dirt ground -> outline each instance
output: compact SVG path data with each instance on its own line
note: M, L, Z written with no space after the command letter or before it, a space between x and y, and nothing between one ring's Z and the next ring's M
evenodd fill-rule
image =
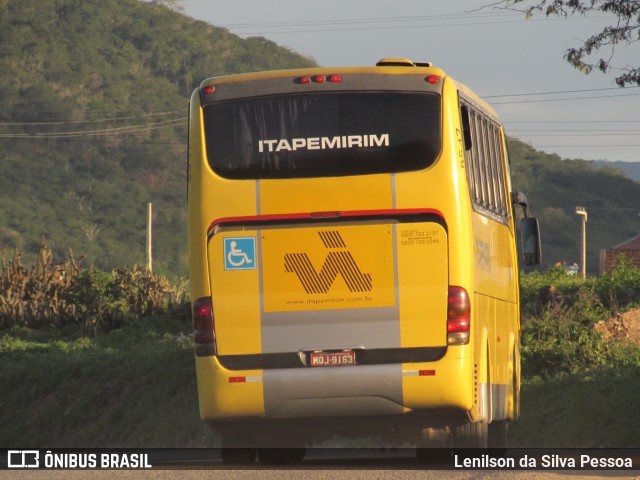
M640 309L634 309L627 312L620 314L605 321L602 321L595 325L594 330L603 332L606 338L613 338L622 342L627 342L640 345Z

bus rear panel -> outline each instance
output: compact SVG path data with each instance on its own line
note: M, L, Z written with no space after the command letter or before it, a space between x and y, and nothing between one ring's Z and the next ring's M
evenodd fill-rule
M423 429L515 420L519 375L517 347L518 327L515 245L511 206L501 222L474 211L467 182L458 84L434 67L384 67L275 72L209 79L191 96L189 174L189 244L200 415L223 434L223 442L273 445L276 439L288 446L311 445L335 433L361 435L410 433L415 440ZM475 275L480 265L493 269L490 275ZM510 188L506 176L500 185Z

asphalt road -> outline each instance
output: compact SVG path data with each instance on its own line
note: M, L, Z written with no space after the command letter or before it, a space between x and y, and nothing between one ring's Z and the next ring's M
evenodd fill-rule
M640 472L556 472L522 471L507 472L501 471L472 471L456 472L435 470L371 469L313 469L306 468L302 469L279 469L267 470L261 469L241 470L219 469L196 470L106 471L77 471L67 470L45 471L0 471L0 480L25 480L79 480L84 479L93 480L114 479L121 480L156 479L165 480L177 478L187 480L296 480L300 479L319 480L434 480L443 478L457 480L590 480L601 479L640 480Z

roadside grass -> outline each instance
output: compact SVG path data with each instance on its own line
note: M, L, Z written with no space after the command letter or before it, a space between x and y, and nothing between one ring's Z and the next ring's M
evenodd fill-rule
M619 368L614 366L590 371L564 375L557 378L542 378L524 379L521 398L521 417L510 430L510 447L556 448L640 448L640 366L628 366Z
M0 417L0 448L44 447L51 448L149 448L216 447L220 440L199 420L195 369L191 341L180 335L190 330L190 321L184 312L174 312L130 322L124 327L88 339L75 331L10 329L0 337ZM511 447L551 447L562 448L585 447L640 447L640 366L628 365L620 367L609 366L555 376L532 376L523 378L521 417L510 431Z
M5 448L30 447L166 447L209 447L216 441L215 436L199 420L192 344L189 340L181 337L180 332L190 332L190 321L184 315L176 317L169 313L132 322L123 328L89 338L70 331L11 329L0 336L0 405L0 447Z

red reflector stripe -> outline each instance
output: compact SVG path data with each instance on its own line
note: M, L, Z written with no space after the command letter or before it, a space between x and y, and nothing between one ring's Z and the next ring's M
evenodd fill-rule
M237 217L225 217L214 220L210 225L208 230L208 234L216 233L213 230L216 226L224 224L243 224L249 222L259 222L280 221L284 222L292 220L302 220L322 217L325 212L315 212L311 213L303 213L273 214ZM422 215L431 214L436 215L444 219L444 215L440 211L433 209L389 209L387 210L358 210L356 211L326 212L326 215L333 215L338 214L342 217L355 217L386 216L395 217L413 215Z
M310 215L311 218L326 218L337 217L341 216L342 213L338 211L332 212L333 211L328 211L326 212L311 212Z
M229 377L229 383L245 383L246 381L246 377L242 377L244 376L240 377Z
M402 371L403 376L435 376L436 374L436 370L403 370L403 373Z

